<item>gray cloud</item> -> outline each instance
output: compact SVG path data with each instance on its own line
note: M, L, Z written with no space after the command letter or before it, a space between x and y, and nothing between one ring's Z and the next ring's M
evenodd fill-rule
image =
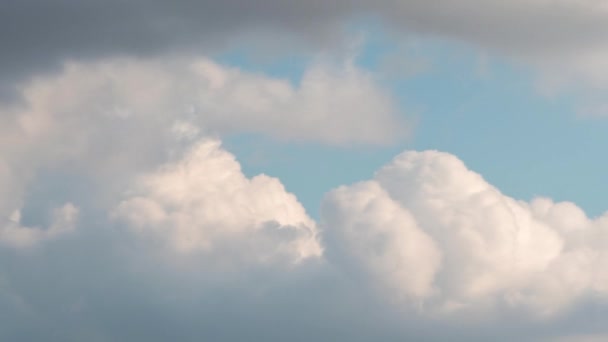
M333 7L322 1L303 2L266 0L253 2L245 1L202 1L180 0L169 3L162 1L86 1L63 0L50 2L44 1L29 0L25 1L4 1L0 6L0 45L2 49L0 56L0 74L4 80L18 80L49 68L58 66L66 59L96 58L117 55L147 56L175 51L194 51L229 45L236 35L255 31L296 32L309 36L327 37L326 33L333 30L328 27L337 23L336 18L344 14L344 6Z
M304 1L259 0L254 2L241 0L215 1L176 0L171 2L131 0L127 1L82 1L68 0L52 1L29 0L25 1L4 1L0 6L0 43L3 52L0 56L0 73L4 80L17 80L38 71L47 69L67 59L94 58L112 55L133 55L138 56L181 51L206 49L230 45L237 37L256 35L270 37L293 34L310 43L326 43L339 35L342 27L355 17L379 17L387 26L408 32L452 38L511 55L554 57L582 49L595 49L605 44L608 39L608 11L600 1L553 1L533 0L497 1L462 0L456 1L389 0L373 1L339 0L330 2L314 0Z

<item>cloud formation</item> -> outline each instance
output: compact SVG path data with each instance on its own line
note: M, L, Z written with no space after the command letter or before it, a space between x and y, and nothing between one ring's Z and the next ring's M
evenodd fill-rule
M403 138L407 128L393 100L375 81L373 75L352 65L315 64L310 67L299 84L295 85L288 81L221 65L205 58L160 60L140 60L127 58L106 60L98 63L68 63L59 75L35 78L21 89L21 101L0 103L0 181L3 191L0 201L0 219L8 224L13 213L23 211L28 188L44 172L80 174L95 192L96 201L105 201L105 206L140 173L162 163L168 154L177 154L199 137L244 133L260 134L284 141L304 141L335 145L386 144ZM9 227L16 227L13 219Z
M246 178L234 156L222 148L217 136L252 132L282 141L310 142L337 146L390 144L401 139L408 130L393 99L371 73L352 64L312 63L297 82L225 66L207 58L193 57L242 39L258 42L279 37L290 44L333 48L345 26L362 15L376 18L395 33L454 40L531 66L540 72L547 93L580 84L601 94L608 86L605 45L608 31L606 7L599 1L488 0L415 1L189 1L54 1L4 1L0 10L0 208L0 339L27 341L201 341L370 341L424 340L429 341L592 341L605 339L608 286L607 258L608 216L590 218L573 203L556 203L546 197L523 202L506 196L450 154L433 151L404 153L377 172L373 179L330 191L322 204L321 223L313 222L297 199L275 178L264 175Z
M320 257L322 252L315 224L308 216L293 194L287 193L279 180L261 174L249 180L241 173L240 166L233 156L221 148L218 141L205 140L192 147L181 160L163 166L156 172L140 176L134 189L128 191L128 198L121 202L113 213L116 218L123 220L139 234L156 236L158 240L167 242L181 252L202 251L207 253L220 254L235 250L243 260L266 262L281 260L285 262L298 262L310 257ZM235 240L238 244L232 245Z
M601 266L606 262L606 216L591 220L576 205L539 198L528 203L507 197L452 155L435 151L403 153L377 172L373 180L341 187L328 193L322 207L320 231L293 194L288 193L277 179L263 175L245 178L236 159L214 139L196 138L182 151L171 156L162 164L136 172L129 185L116 195L100 218L67 205L56 214L55 224L45 229L21 226L16 229L29 233L24 240L0 230L0 318L11 323L0 329L0 337L7 339L36 340L46 335L50 341L165 339L243 341L253 338L277 342L293 336L294 340L346 341L422 339L430 341L484 341L493 336L499 341L583 341L587 338L600 338L604 332L585 319L585 324L573 326L569 319L578 312L587 317L588 298L595 298L598 310L605 307L608 280ZM190 126L173 129L188 133ZM69 232L70 239L58 239Z
M543 197L528 203L509 198L471 171L456 156L435 151L403 153L376 173L375 179L331 190L322 205L322 246L319 240L319 232L294 195L287 193L278 179L262 175L248 179L241 173L239 163L214 139L202 139L161 165L139 174L101 220L80 220L75 230L76 209L69 204L56 213L55 225L45 229L17 227L28 236L21 240L1 229L0 315L10 324L0 330L1 338L31 340L47 335L51 341L147 339L156 342L170 337L191 340L216 338L225 341L244 341L253 337L275 342L292 336L297 340L342 341L423 339L431 341L483 341L495 335L499 341L583 341L601 338L603 331L581 324L564 330L562 322L575 312L585 309L587 298L596 298L600 309L608 293L605 271L606 216L591 220L574 203L555 203ZM56 239L69 231L71 239ZM525 313L513 319L512 313Z
M434 151L421 152L405 152L377 172L373 180L339 188L328 193L322 208L323 229L326 237L328 256L345 266L360 279L390 291L394 297L410 305L419 306L432 313L510 309L525 310L536 316L545 317L561 313L589 295L608 296L608 275L601 266L606 260L608 221L606 215L593 220L572 202L557 203L545 198L537 198L530 202L519 201L504 195L452 155Z
M343 65L313 64L305 72L299 84L218 64L207 58L161 60L113 59L91 64L67 63L62 73L56 76L37 79L27 84L21 92L23 102L1 110L3 119L16 121L14 125L31 139L52 139L49 132L62 135L61 129L53 127L92 129L91 121L119 128L119 134L136 124L154 130L154 139L160 136L159 127L178 125L175 129L184 129L188 123L208 134L224 134L244 132L263 134L286 140L309 141L340 145L355 144L386 144L402 138L406 132L394 99L375 80L372 74L349 63ZM77 132L74 138L82 140L81 145L86 147L91 132Z
M38 72L60 67L67 60L99 59L114 56L153 56L198 53L226 45L244 38L268 41L282 37L285 43L294 38L315 48L331 45L344 35L344 28L361 16L376 18L386 27L401 33L451 40L474 46L490 53L524 62L539 70L545 90L554 90L566 85L582 85L605 90L608 84L601 74L605 74L606 40L608 36L608 10L603 2L593 0L529 1L467 0L427 2L422 0L406 1L389 0L373 1L338 0L331 3L320 1L288 1L264 0L254 2L232 0L224 2L180 0L167 4L157 1L107 1L100 3L89 1L61 1L50 4L44 1L31 0L3 3L0 16L0 43L4 52L0 58L0 73L5 76L2 86L5 93L19 80L27 79Z

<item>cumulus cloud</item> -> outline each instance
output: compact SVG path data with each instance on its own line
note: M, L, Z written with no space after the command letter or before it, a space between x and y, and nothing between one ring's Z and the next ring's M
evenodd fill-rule
M208 61L202 61L193 65L193 71L204 79L206 86L203 92L199 90L200 98L193 103L194 109L208 126L225 131L246 131L262 133L287 140L316 141L332 144L343 145L363 143L384 144L392 142L407 135L394 100L388 95L388 91L374 81L374 76L348 62L338 68L322 63L314 65L305 72L299 84L295 87L285 80L263 78L258 75L245 73L234 69L223 68Z
M548 199L538 198L530 202L518 201L503 194L477 174L471 171L456 157L446 153L429 151L425 152L405 152L377 172L373 180L339 188L328 194L322 207L323 228L327 242L328 256L347 267L353 274L370 281L372 285L391 290L392 295L405 303L414 304L432 313L509 309L525 310L542 317L559 314L590 294L605 298L608 294L608 281L601 265L605 262L607 220L605 216L595 219L588 218L581 209L571 203L555 203Z
M28 186L48 172L76 174L87 180L97 202L109 205L137 174L161 164L169 154L178 154L187 146L201 137L249 132L273 137L280 140L309 141L335 145L366 144L385 144L400 139L407 130L393 100L375 81L373 75L352 65L312 64L299 84L218 64L207 58L147 60L120 58L94 63L67 63L60 74L35 78L21 88L21 102L0 102L0 215L5 221L14 212L28 207L24 200L28 192ZM15 232L32 232L20 229Z
M128 198L121 202L114 212L114 216L123 220L138 233L144 235L157 235L159 240L168 242L182 252L201 250L205 252L223 253L233 248L244 254L244 259L265 261L279 258L296 262L309 257L318 257L323 253L317 238L316 224L307 216L304 209L293 194L287 193L279 180L261 174L249 180L242 174L240 166L233 156L221 148L218 141L205 140L192 147L181 160L162 166L158 171L141 176L134 189L130 190ZM241 244L236 247L229 246L232 240Z
M380 277L391 275L385 284L396 291L414 297L425 298L433 294L433 279L440 263L441 254L435 242L417 226L414 218L390 199L388 195L378 184L368 182L358 184L349 189L341 188L331 193L330 198L323 208L322 215L325 221L325 232L332 250L328 251L351 269L358 269L365 264L370 274L364 275L363 280L370 275ZM367 229L371 225L379 229ZM360 212L364 215L352 215Z
M162 135L158 127L173 126L181 130L189 123L202 128L206 134L246 132L263 134L287 140L312 141L341 145L356 143L371 144L389 143L403 137L405 130L394 100L375 80L372 74L349 63L338 65L315 63L306 70L299 84L218 64L206 58L189 59L156 60L114 59L92 64L68 63L60 75L37 79L27 84L22 91L23 103L2 109L2 117L13 118L20 133L31 139L53 138L65 140L63 150L76 149L63 134L68 129L73 136L70 142L79 141L82 148L91 144L91 130L99 131L98 125L118 129L117 134L144 125L153 132L156 140ZM146 144L153 143L147 139Z
M322 225L317 225L279 180L268 176L244 177L238 162L215 140L201 137L248 132L282 140L316 142L333 145L386 144L400 139L405 131L395 103L369 72L352 65L312 64L297 83L222 65L205 58L187 57L232 38L250 34L258 37L297 36L309 42L328 44L349 20L361 14L376 16L397 32L446 37L530 64L542 72L547 90L581 83L603 91L608 83L602 75L607 13L600 3L592 1L350 1L175 1L170 5L156 1L65 1L17 1L0 4L1 94L8 88L18 95L0 106L0 322L0 340L79 341L83 340L350 341L540 340L555 337L559 318L579 306L584 318L588 298L599 299L600 308L608 292L606 245L608 217L590 218L573 203L556 203L543 197L526 203L504 195L452 155L436 152L407 152L379 171L373 179L329 192L322 206ZM30 187L53 172L86 185L83 203L61 197L67 188L52 193L46 223L36 224L28 217ZM563 333L569 339L602 337L602 331L584 331L586 326ZM526 311L550 321L540 327L510 313ZM465 326L459 313L491 313Z
M600 338L604 330L589 324L586 298L604 299L608 293L606 273L601 267L605 262L607 217L592 219L573 203L556 203L543 197L526 203L505 196L454 156L438 152L406 152L377 172L374 179L332 190L323 202L320 227L311 219L293 194L288 193L278 179L263 175L246 178L237 160L214 139L192 137L197 129L182 123L168 128L189 144L162 164L139 171L102 217L78 219L78 230L74 225L81 210L69 204L56 211L47 228L28 227L15 212L10 218L13 225L0 230L0 316L7 324L0 328L2 339L73 341L86 339L163 341L167 339L239 341L256 340L340 341L401 340L452 341L544 341ZM571 310L577 306L585 324L568 323ZM539 322L526 315L511 316L522 311L545 319Z

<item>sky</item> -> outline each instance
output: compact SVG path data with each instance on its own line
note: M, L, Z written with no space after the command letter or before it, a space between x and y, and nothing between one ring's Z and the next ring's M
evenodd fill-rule
M608 167L604 154L608 141L608 4L601 0L369 0L145 1L58 1L26 0L0 3L0 339L10 341L337 341L455 341L593 342L608 340L604 319L608 313L608 210L602 186Z

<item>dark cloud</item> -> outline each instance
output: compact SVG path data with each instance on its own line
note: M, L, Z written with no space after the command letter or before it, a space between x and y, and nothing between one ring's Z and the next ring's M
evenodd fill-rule
M596 1L495 1L461 0L457 1L387 0L375 1L353 0L321 1L271 0L247 1L240 0L208 1L177 0L169 2L132 0L128 1L61 0L51 2L38 0L10 1L0 3L0 73L5 94L11 84L6 80L17 80L54 66L66 59L93 58L111 55L125 55L147 56L154 54L215 48L228 45L240 36L264 36L268 39L291 34L300 38L301 42L323 43L337 36L342 26L355 17L377 17L388 26L418 33L453 38L487 48L520 55L572 52L576 48L602 46L608 38L608 12Z
M16 80L59 64L66 59L94 58L112 55L125 55L146 56L180 50L196 50L229 45L236 35L254 32L298 32L307 35L325 37L329 26L335 23L337 18L344 14L344 6L333 6L321 1L282 1L267 0L251 2L234 0L224 1L201 1L181 0L169 2L157 1L121 1L63 0L50 2L33 0L19 1L8 0L0 3L0 71L6 91L6 80Z

